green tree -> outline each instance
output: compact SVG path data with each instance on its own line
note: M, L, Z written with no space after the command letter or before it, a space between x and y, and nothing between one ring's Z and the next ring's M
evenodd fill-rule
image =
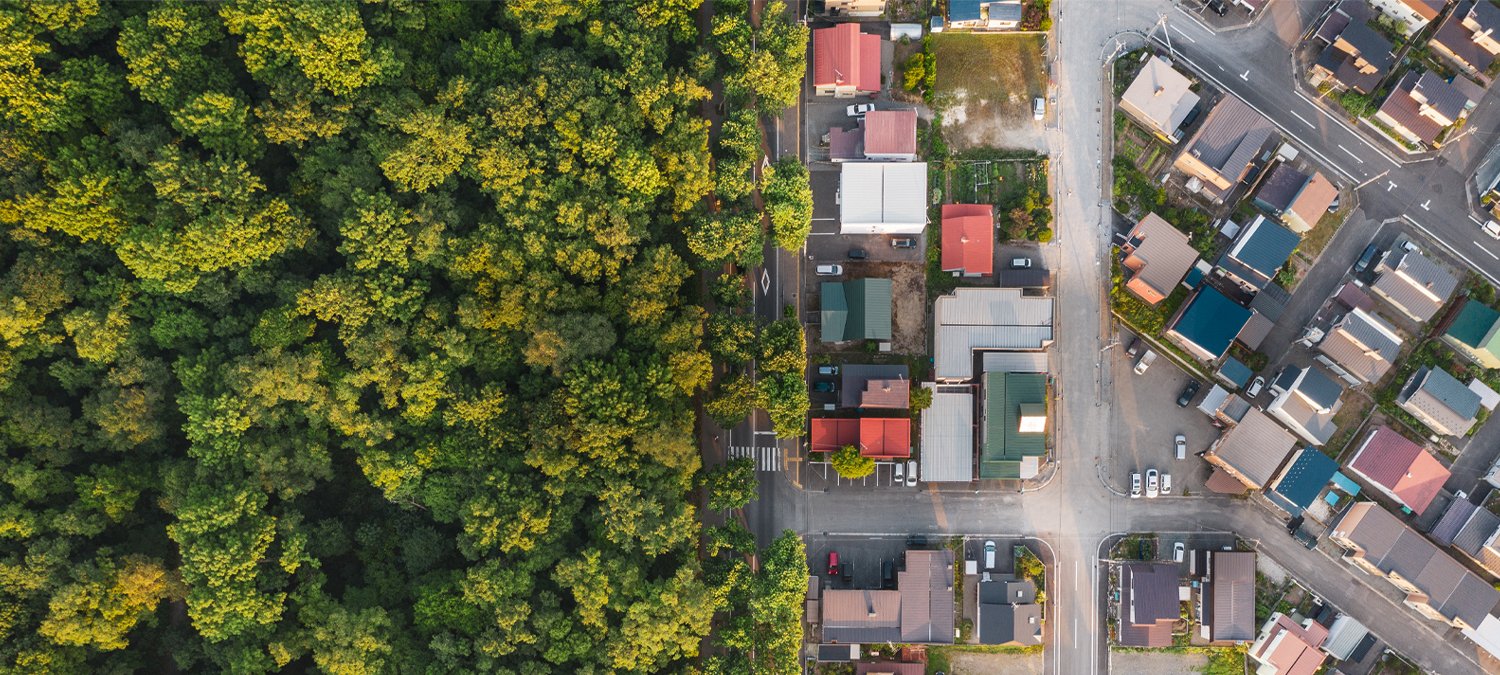
M807 361L805 333L800 322L795 319L780 319L765 326L760 336L758 369L764 373L795 374L800 380L806 369Z
M703 483L708 495L708 508L717 511L742 508L757 497L758 483L755 476L754 462L746 458L732 460L720 467L705 474Z
M856 479L866 477L874 472L875 464L873 459L861 455L859 449L851 444L840 448L830 455L830 464L840 476L846 479Z
M806 423L807 413L811 406L809 395L803 377L800 373L775 373L762 376L758 381L758 403L761 408L765 409L770 418L774 432L778 437L785 438L795 437L801 434Z
M772 238L783 250L796 251L802 247L811 229L813 203L808 171L796 158L787 158L779 161L763 174L761 192L771 224Z

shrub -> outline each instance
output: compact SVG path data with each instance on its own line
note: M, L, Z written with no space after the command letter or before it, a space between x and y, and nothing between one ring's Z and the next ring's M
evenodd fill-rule
M875 464L874 460L860 454L858 448L852 445L847 445L832 453L830 463L838 474L844 479L856 479L868 476L874 472Z

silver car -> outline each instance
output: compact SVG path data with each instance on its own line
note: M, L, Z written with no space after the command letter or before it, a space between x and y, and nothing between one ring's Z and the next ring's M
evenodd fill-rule
M906 486L911 487L916 487L918 480L918 468L916 460L908 460L906 464L907 465L906 476Z
M1136 472L1131 474L1131 489L1130 498L1140 498L1142 495L1142 477L1140 473Z

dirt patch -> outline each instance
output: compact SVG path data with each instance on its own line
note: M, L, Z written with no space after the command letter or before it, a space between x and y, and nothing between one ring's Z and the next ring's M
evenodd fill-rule
M1111 654L1110 670L1114 672L1129 673L1150 673L1154 675L1198 675L1208 663L1208 656L1204 654L1156 652L1132 652L1116 651Z
M1043 654L1039 652L1015 654L1002 654L955 652L949 655L951 672L958 675L987 675L995 673L1005 673L1009 675L1041 674L1044 670L1043 665Z
M937 54L937 107L942 110L945 132L952 145L959 149L986 146L1045 149L1042 125L1032 119L1032 98L1045 96L1047 87L1045 37L1040 35L965 33L942 33L934 36L934 48Z

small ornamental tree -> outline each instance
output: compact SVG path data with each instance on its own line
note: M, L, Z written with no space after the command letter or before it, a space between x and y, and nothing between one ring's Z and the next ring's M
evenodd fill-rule
M830 462L837 473L844 479L856 479L868 476L874 472L875 464L873 459L862 456L856 446L847 445L834 452L830 458Z

